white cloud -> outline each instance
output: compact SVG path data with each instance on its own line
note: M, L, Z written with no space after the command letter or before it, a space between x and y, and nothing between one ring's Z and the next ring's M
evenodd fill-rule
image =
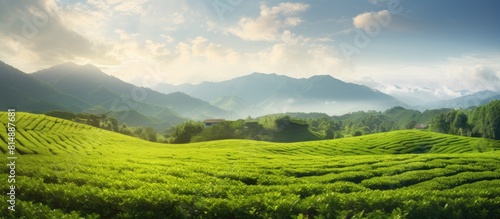
M117 12L121 12L129 14L141 14L145 13L143 6L148 0L88 0L88 3L101 10L110 13Z
M228 32L220 31L213 22L195 23L189 15L198 13L183 5L164 14L163 8L171 8L172 4L161 1L134 1L130 3L119 0L91 0L87 3L61 4L53 0L40 0L33 6L42 7L46 11L58 11L50 19L45 29L40 28L38 35L26 42L13 40L1 33L0 37L4 42L0 47L0 58L16 66L29 67L21 70L35 70L68 61L76 62L81 64L93 63L108 73L127 81L138 83L143 74L154 75L155 81L162 81L174 83L193 82L208 80L222 80L256 71L263 72L275 72L300 77L337 72L340 62L333 47L324 44L334 40L330 38L314 39L292 33L289 29L304 22L299 14L307 9L309 5L297 3L282 3L272 7L261 5L259 9L260 15L256 18L242 18L238 27L242 34L252 39L271 40L274 43L255 48L233 48L234 42L221 41ZM194 36L176 35L178 27L193 27L201 24L213 29L205 34L201 33ZM8 15L0 13L0 21ZM15 57L15 62L3 57ZM147 67L148 71L140 71L141 67ZM23 4L19 4L18 8L25 10ZM6 13L14 13L7 9ZM175 30L170 32L163 29Z
M273 41L277 39L279 35L285 28L292 27L299 25L302 21L300 17L295 16L308 9L309 5L301 3L281 3L270 8L265 5L261 5L260 10L260 14L258 18L245 17L241 18L236 26L227 29L228 31L244 40L253 41Z
M378 4L382 2L385 2L385 0L368 0L370 3L374 4Z
M0 34L0 38L3 43L9 49L0 51L0 56L11 63L16 64L20 62L25 62L19 65L21 69L29 72L51 65L71 60L78 61L83 57L87 57L94 61L105 62L117 62L106 56L107 45L101 43L90 39L73 28L65 22L68 21L64 15L63 10L55 0L39 0L30 2L18 1L3 1L0 5L0 26L3 28ZM36 66L36 68L30 67L31 66Z
M185 23L185 19L183 15L181 13L177 12L173 14L172 17L172 22L177 25Z
M152 42L146 42L157 47L148 47L147 51L140 45L131 40L113 53L122 56L122 60L132 59L127 55L135 55L139 57L153 57L146 54L154 54L155 50L165 50L165 54L157 54L153 59L142 58L140 62L147 63L151 62L156 63L156 70L148 72L161 82L172 83L182 83L187 81L194 83L205 81L218 81L248 74L252 72L276 73L287 74L294 77L306 77L318 74L340 73L342 62L337 58L335 50L331 47L320 44L306 43L307 39L302 37L298 37L290 33L284 33L288 38L263 49L252 52L243 52L235 50L223 44L214 43L210 39L200 36L190 40L183 41L171 46ZM114 69L108 72L127 81L137 83L137 68L125 67ZM139 66L135 60L133 66ZM128 66L125 62L123 66Z
M453 82L452 86L453 85L462 89L471 90L477 92L477 91L488 90L500 91L500 69L490 66L486 66L478 64L474 66L465 66L455 71L456 77Z
M363 29L367 31L371 31L370 28L373 28L373 24L385 27L391 22L391 15L389 11L387 10L381 10L383 11L373 12L365 12L367 13L360 14L353 18L353 24L356 28Z
M137 34L129 34L125 31L120 29L115 30L115 33L118 34L120 40L128 40L132 38L137 36Z
M436 97L445 98L460 95L462 90L478 91L488 89L500 91L500 54L486 56L472 55L450 58L440 63L428 63L424 66L405 64L387 66L382 63L375 65L362 65L354 69L340 58L331 42L336 42L332 37L349 34L357 28L367 30L373 22L388 22L389 11L367 12L350 19L346 18L333 22L341 22L340 28L330 30L338 32L329 35L321 34L319 38L294 33L294 29L308 20L302 14L311 6L299 3L283 3L270 7L262 4L256 8L258 16L238 18L230 28L213 21L207 21L200 10L185 2L153 0L126 1L122 0L91 0L87 3L80 2L63 4L55 0L38 0L29 2L21 1L0 1L0 59L28 72L63 62L72 61L82 64L89 62L122 79L147 86L151 85L140 78L153 78L155 82L177 83L224 80L254 72L261 72L285 74L295 77L306 77L318 74L330 74L343 80L355 81L357 77L370 76L373 80L363 82L389 94L418 93L417 97L426 98ZM25 15L36 30L26 34L31 28L23 28ZM401 19L394 14L391 28L397 26ZM244 41L265 41L261 42L248 42ZM230 23L229 18L224 24Z
M26 72L30 72L64 62L71 61L82 64L89 63L106 68L111 65L119 65L135 59L139 56L149 60L153 60L168 53L167 45L175 40L169 33L161 32L162 28L167 26L173 29L187 22L184 15L192 15L191 11L180 3L174 4L180 7L180 11L164 14L162 2L153 2L159 7L152 7L148 0L90 0L86 3L79 2L63 4L55 0L36 0L28 3L21 1L0 1L0 39L2 43L0 54L1 59L18 67ZM27 28L24 26L29 26L29 34L25 33ZM145 12L155 12L150 14Z
M452 57L438 63L430 64L423 66L417 66L405 64L387 66L385 65L379 65L365 66L356 68L355 73L352 77L346 80L366 85L391 95L400 96L409 96L421 99L423 101L432 101L440 99L448 99L458 97L463 95L486 90L500 91L500 64L497 60L500 58L500 54L491 54L487 55L466 55L458 57Z
M163 34L159 35L164 39L167 44L170 43L172 43L175 39L173 37Z

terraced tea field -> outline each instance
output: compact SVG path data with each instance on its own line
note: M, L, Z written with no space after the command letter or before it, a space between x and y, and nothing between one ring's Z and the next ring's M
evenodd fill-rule
M240 140L230 140L181 145L157 144L63 120L40 115L17 113L16 136L18 158L16 162L16 211L8 213L6 201L2 202L2 218L136 218L388 218L500 218L500 141L446 135L416 130L399 131L345 139L295 143L274 143ZM7 156L6 113L0 113L2 152ZM478 153L477 144L489 145L487 152ZM3 165L2 177L7 180L8 167ZM2 188L8 192L5 182Z

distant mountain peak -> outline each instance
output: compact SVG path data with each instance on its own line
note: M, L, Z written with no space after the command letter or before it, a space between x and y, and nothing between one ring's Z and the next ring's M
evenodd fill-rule
M175 91L177 92L173 92L169 94L166 95L177 96L190 96L185 93L180 91Z
M307 79L312 80L329 80L329 81L333 80L337 81L342 82L342 81L330 75L314 75L310 77Z
M254 72L249 75L257 75L255 76L262 75L278 75L275 73L264 73L258 72Z
M96 66L89 63L87 64L79 66L85 69L96 71L102 72L102 70L97 67Z
M85 70L90 71L88 70L99 72L103 72L97 67L89 63L83 65L77 64L73 62L66 62L47 68L49 69L68 70Z
M326 75L328 74L324 75L314 75L309 78L335 78L330 75Z
M79 65L73 62L66 62L50 67L51 69L64 68L69 68L73 69L79 67Z

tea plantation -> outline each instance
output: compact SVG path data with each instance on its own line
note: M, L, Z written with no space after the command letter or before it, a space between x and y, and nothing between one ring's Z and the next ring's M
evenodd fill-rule
M243 140L228 140L179 145L153 143L80 124L41 115L16 113L16 211L9 211L5 193L0 217L5 218L368 218L500 218L500 141L447 135L415 130L398 131L344 139L294 143L273 143ZM7 113L0 113L1 152L7 157ZM2 181L7 182L9 167L3 164ZM9 191L8 183L2 183L2 191Z

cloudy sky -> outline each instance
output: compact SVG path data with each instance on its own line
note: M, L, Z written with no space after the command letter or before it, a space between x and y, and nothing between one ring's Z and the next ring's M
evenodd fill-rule
M462 90L477 91L488 89L500 91L500 2L493 0L474 1L470 0L336 0L290 1L267 0L255 1L231 0L23 0L14 1L0 0L0 59L28 73L68 61L83 64L90 63L97 66L107 73L129 82L145 86L161 82L175 84L225 80L254 72L275 73L300 78L320 74L327 74L346 81L365 84L387 93L426 92L442 98L458 96Z

